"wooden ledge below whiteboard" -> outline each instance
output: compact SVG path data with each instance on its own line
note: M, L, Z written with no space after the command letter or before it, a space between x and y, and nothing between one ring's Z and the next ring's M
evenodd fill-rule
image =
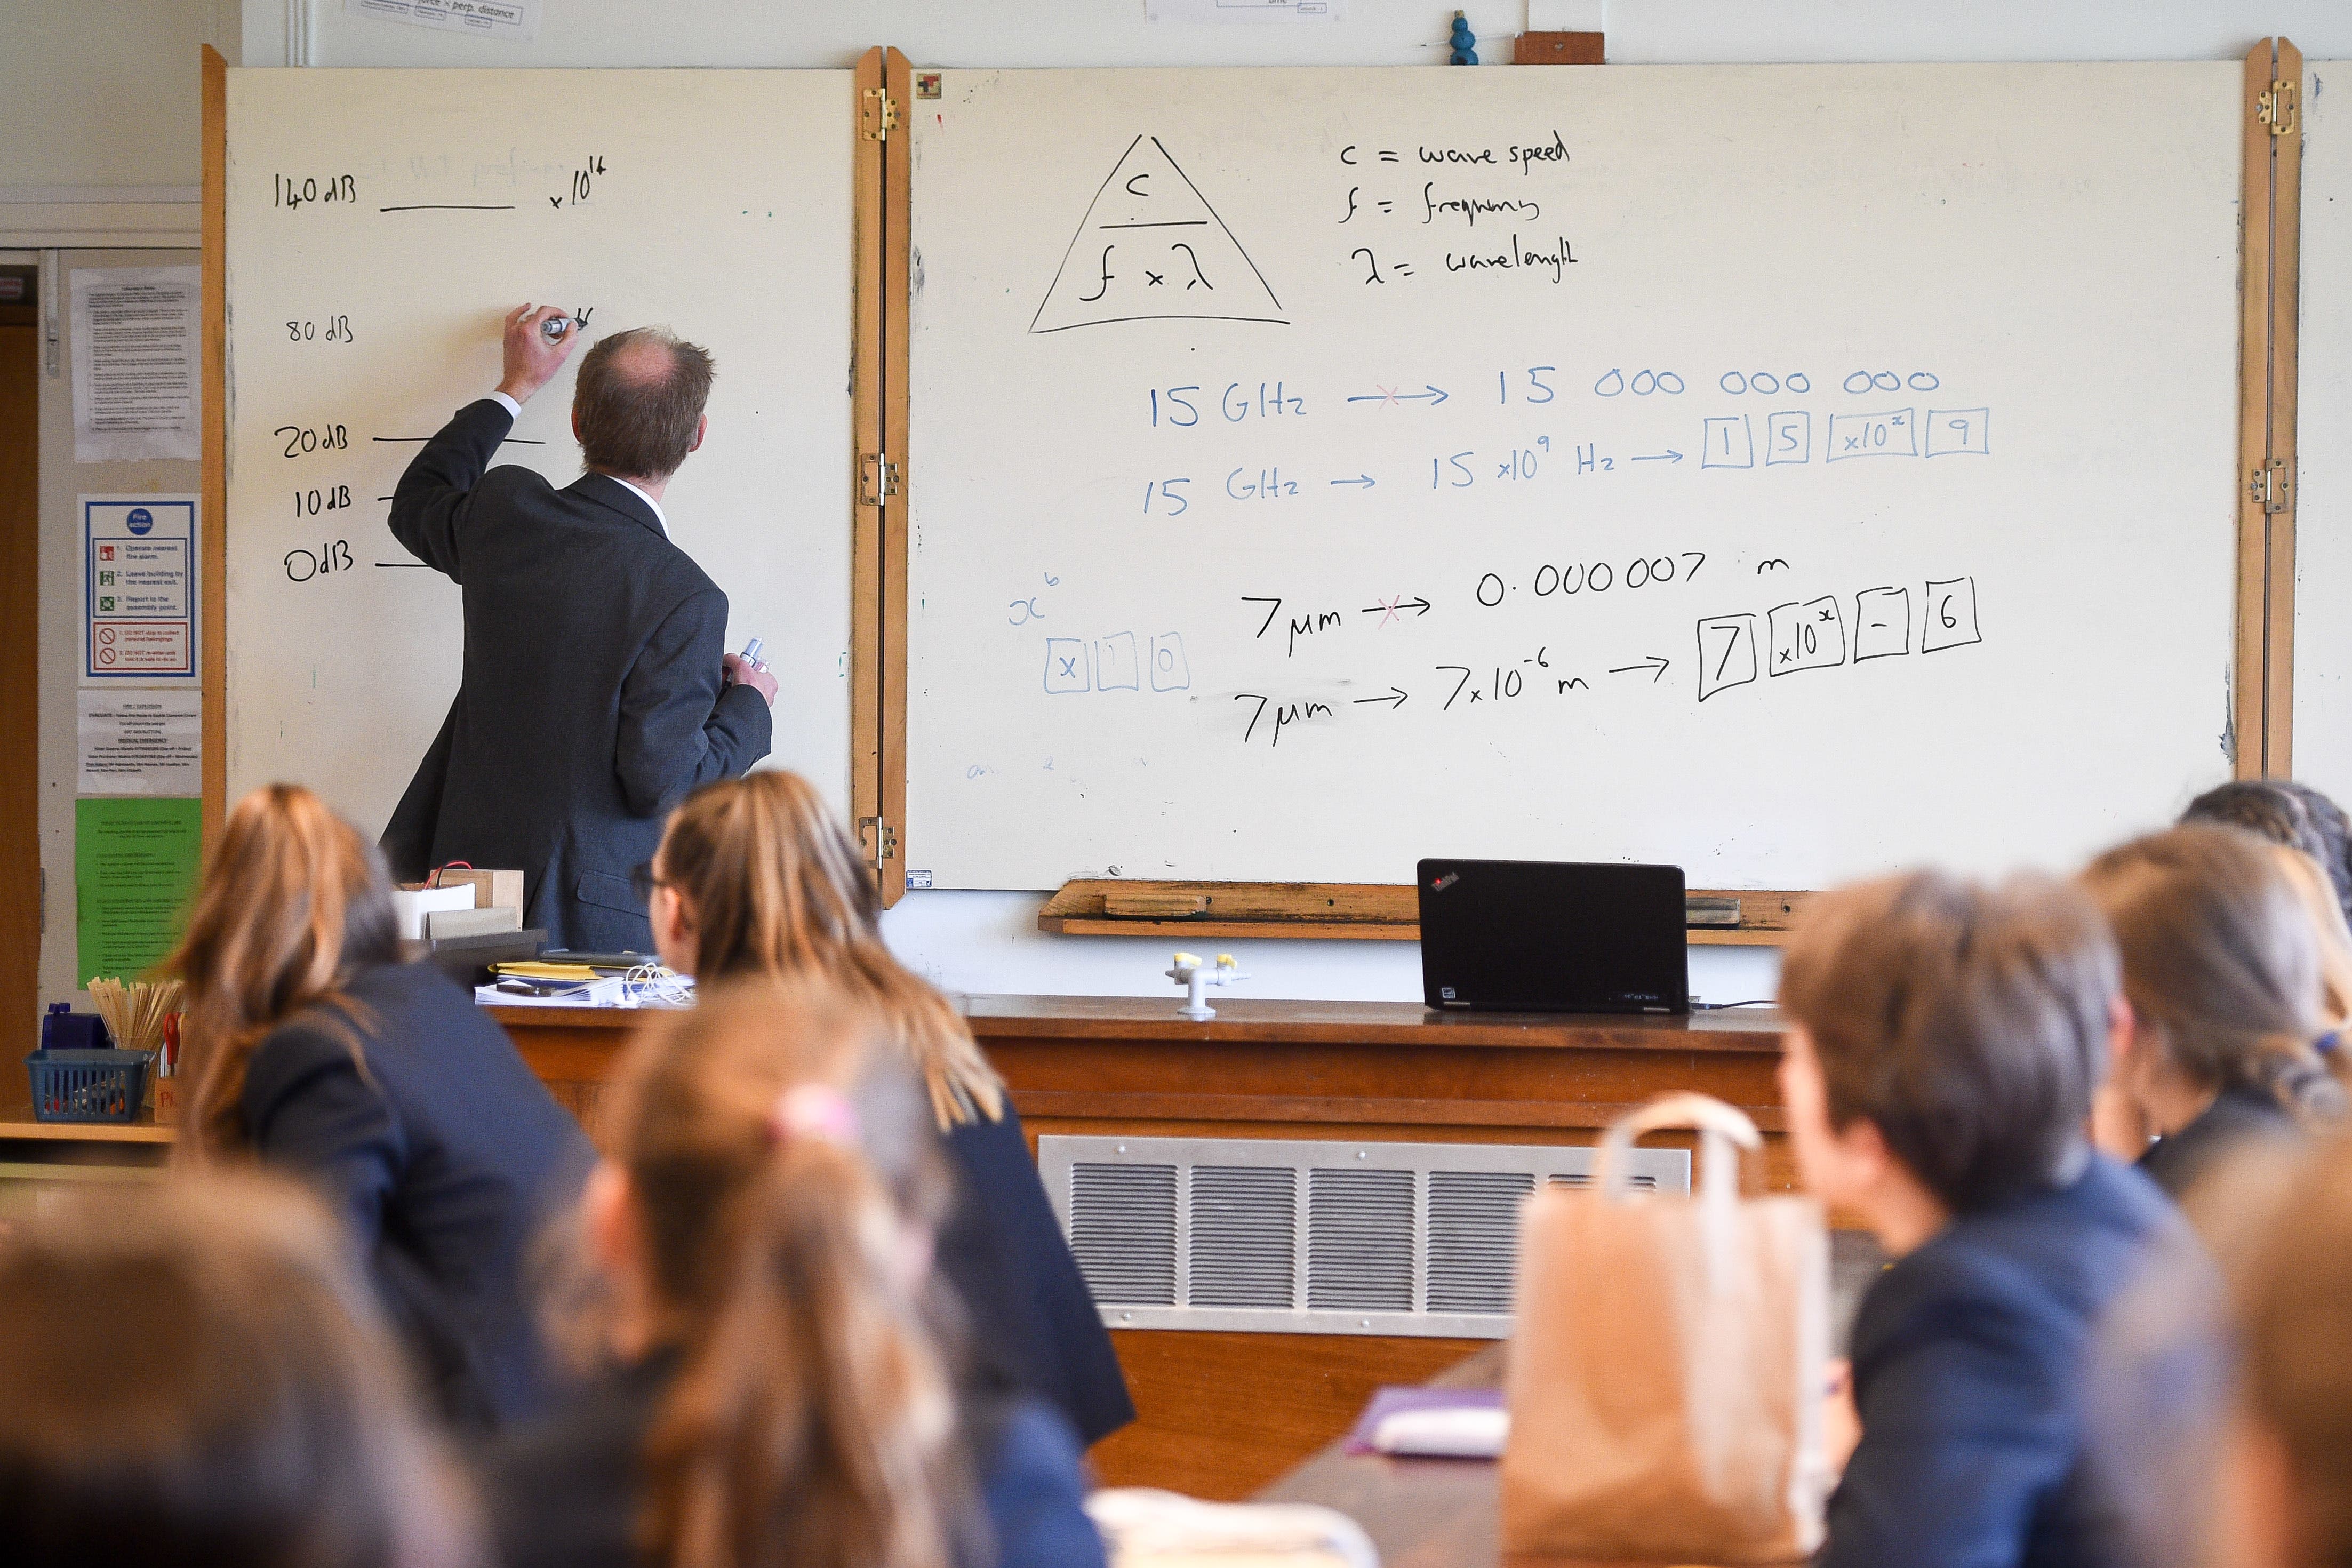
M1174 937L1187 939L1303 939L1418 942L1417 890L1411 885L1176 881L1090 879L1067 881L1039 910L1039 930L1055 934ZM1738 926L1691 926L1687 937L1692 945L1781 945L1810 894L1792 890L1692 890L1689 900L1738 900Z

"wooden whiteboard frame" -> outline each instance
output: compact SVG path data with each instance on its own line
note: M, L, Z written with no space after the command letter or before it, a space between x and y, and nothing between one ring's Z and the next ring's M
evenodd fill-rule
M882 497L869 496L866 454L895 461L887 408L894 389L903 405L903 381L892 374L887 349L886 321L893 313L893 258L906 255L903 235L894 246L885 197L885 155L890 119L884 49L876 46L862 56L854 73L858 139L855 152L856 192L853 375L853 462L858 468L852 522L851 713L850 795L852 817L879 868L878 848L867 826L887 824L885 737L888 728L879 672L884 663L886 526ZM877 482L885 477L878 461L871 472Z
M220 830L226 808L226 515L227 433L226 226L226 60L208 44L202 50L201 374L202 377L202 505L199 574L200 626L201 841L207 857Z
M202 749L201 784L204 842L209 853L226 812L227 310L226 246L227 62L207 45L202 50L202 254L203 539L200 562ZM885 49L868 49L854 69L854 279L852 451L843 457L857 471L867 454L894 455L906 435L904 326L908 310L904 136L870 140L864 129L868 110L892 114L866 96L884 88ZM903 821L904 696L899 697L896 750L887 745L881 674L891 659L883 615L888 531L883 510L859 502L852 516L849 795L854 815ZM893 152L899 166L896 220L884 202L886 152ZM886 350L886 321L896 321L899 348L895 374ZM905 502L897 502L898 552L903 561ZM903 680L904 627L896 635L896 665ZM889 52L903 79L905 58ZM904 566L897 575L903 608Z
M855 68L857 112L853 425L863 491L866 455L879 455L884 481L871 504L862 492L853 510L850 799L887 907L905 893L908 430L912 69L901 51L875 47ZM2288 39L2265 39L2245 56L2242 295L2236 659L2232 707L2238 776L2285 776L2291 768L2294 587L2296 360L2303 55ZM202 56L205 539L201 553L204 832L209 847L226 810L226 60L208 45ZM1189 930L1199 935L1321 936L1372 934L1331 929L1336 885L1150 884L1151 888L1252 889L1246 919L1217 923L1105 917L1093 884L1073 882L1040 912L1040 928L1058 931ZM1780 934L1759 912L1738 931L1693 931L1694 942L1774 942ZM1363 909L1392 909L1399 890L1387 884L1347 884L1352 901ZM2274 82L2293 83L2291 121L2279 135L2265 107ZM1801 890L1742 890L1742 900L1800 904ZM2256 477L2269 471L2284 493L2268 510L2256 489ZM863 121L878 108L884 134L874 138Z
M2295 571L2296 439L2302 109L2305 90L2303 54L2285 38L2265 38L2249 51L2244 61L2240 422L2235 667L2231 707L2235 775L2240 779L2290 776L2292 767L2293 676Z
M2303 58L2291 41L2264 39L2245 56L2242 201L2242 307L2237 582L2231 710L2237 776L2284 776L2291 750L2296 300ZM1039 909L1038 929L1055 934L1380 940L1417 940L1415 892L1406 885L1078 880L1068 881ZM886 907L902 897L908 846L905 819L907 534L903 518L912 468L902 463L902 480L883 569L896 598L885 629L885 790L898 834L896 859L878 863ZM1801 889L1737 889L1692 897L1738 897L1742 906L1738 928L1692 928L1693 945L1779 945L1811 893ZM892 309L898 334L891 348L897 408L903 419L908 374L906 281L911 193L904 145L893 151L886 204L894 215ZM1114 888L1148 906L1155 899L1201 899L1202 913L1184 916L1116 913L1105 906ZM2293 83L2294 118L2284 133L2273 135L2268 110L2273 81ZM2284 509L2267 509L2252 483L2270 465L2284 462ZM893 49L892 89L900 104L912 107L901 55ZM1209 920L1207 908L1218 899L1238 912L1230 918Z

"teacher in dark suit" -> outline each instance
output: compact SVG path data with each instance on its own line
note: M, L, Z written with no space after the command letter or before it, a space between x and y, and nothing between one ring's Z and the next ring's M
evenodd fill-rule
M669 479L703 440L713 363L706 351L653 328L608 336L582 359L572 415L586 473L560 490L530 468L488 465L527 400L561 369L577 340L573 330L550 340L543 328L562 311L522 306L505 323L503 378L495 393L464 408L421 450L396 487L388 524L404 548L462 586L465 621L463 682L447 717L388 825L382 842L395 876L411 881L450 861L524 871L525 926L546 929L551 945L595 950L649 950L652 933L630 872L655 852L667 812L700 784L740 774L770 750L774 681L763 667L723 651L728 598L669 537L660 500Z

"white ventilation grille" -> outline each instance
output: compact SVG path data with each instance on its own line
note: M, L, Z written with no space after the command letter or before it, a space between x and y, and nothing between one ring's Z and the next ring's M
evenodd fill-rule
M1115 1327L1500 1337L1509 1330L1520 1204L1538 1184L1586 1186L1595 1152L1591 1147L1044 1136L1038 1142L1041 1173L1106 1322ZM1678 1150L1633 1150L1628 1173L1632 1186L1652 1192L1689 1192L1689 1154Z
M1402 1312L1413 1310L1415 1173L1409 1170L1318 1169L1309 1176L1307 1306L1311 1309Z
M1427 1300L1432 1310L1507 1314L1511 1310L1519 1205L1534 1189L1534 1176L1525 1173L1440 1171L1429 1173L1429 1233Z
M1297 1173L1288 1168L1198 1166L1191 1171L1191 1301L1206 1307L1287 1309L1295 1297L1298 1258L1296 1243Z
M1176 1220L1177 1168L1170 1164L1076 1164L1070 1172L1071 1204L1065 1228L1078 1263L1098 1303L1167 1307L1177 1303L1178 1229Z

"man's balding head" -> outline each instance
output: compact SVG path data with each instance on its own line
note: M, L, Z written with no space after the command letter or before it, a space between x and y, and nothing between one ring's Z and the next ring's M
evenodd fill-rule
M694 448L715 367L709 353L677 338L664 328L640 328L619 332L596 342L583 356L576 377L573 424L588 468L632 478L666 479Z

